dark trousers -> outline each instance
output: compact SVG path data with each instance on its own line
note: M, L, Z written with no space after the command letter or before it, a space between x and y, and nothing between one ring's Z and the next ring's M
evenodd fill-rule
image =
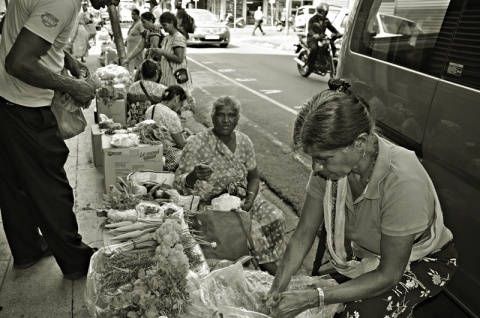
M23 264L39 259L48 245L63 273L67 274L87 269L93 250L82 242L73 208L74 200L73 191L69 183L64 167L69 151L59 132L56 118L49 107L30 108L13 104L0 97L0 208L6 237L16 264Z
M265 33L262 28L262 26L263 20L257 20L259 21L255 21L255 26L253 30L252 34L255 34L256 29L258 28L262 33L263 34Z
M307 64L310 70L314 70L313 69L315 65L315 62L318 57L319 48L318 44L318 40L308 40L307 43L310 49L311 49L309 54Z

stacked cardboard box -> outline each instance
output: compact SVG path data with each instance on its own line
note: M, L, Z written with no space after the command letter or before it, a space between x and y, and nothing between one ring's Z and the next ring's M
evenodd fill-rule
M163 171L163 149L162 145L149 145L141 144L136 147L120 148L116 148L110 145L111 136L107 135L102 135L102 144L104 168L104 178L106 191L108 194L110 186L116 183L117 177L125 178L131 172L143 170L150 170L159 172Z

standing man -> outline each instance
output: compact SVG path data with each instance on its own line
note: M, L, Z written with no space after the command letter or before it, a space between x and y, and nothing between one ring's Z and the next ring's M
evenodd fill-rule
M22 270L32 266L45 257L53 254L65 278L69 280L76 280L86 276L93 249L82 242L73 208L74 196L64 168L69 151L59 132L57 121L50 107L55 90L66 93L80 103L87 104L94 98L95 90L93 83L80 77L82 72L88 73L88 69L80 62L62 50L67 41L80 10L81 0L12 0L9 4L0 45L0 207L5 234L14 259L14 268ZM65 67L74 77L64 76L59 73ZM92 0L94 7L98 9L105 2Z
M339 36L340 34L336 29L331 23L327 16L329 9L329 5L325 3L322 3L317 6L316 10L316 14L312 16L309 20L308 25L307 44L312 49L308 57L307 67L307 71L312 70L315 64L319 49L318 42L321 38L325 36L326 28L332 32L332 35ZM333 45L333 50L335 47ZM332 51L333 54L336 53Z
M265 34L265 33L262 28L262 26L264 15L261 9L263 8L260 5L256 11L255 10L254 16L255 22L255 26L253 30L252 35L255 36L255 32L257 28L261 31L264 36Z

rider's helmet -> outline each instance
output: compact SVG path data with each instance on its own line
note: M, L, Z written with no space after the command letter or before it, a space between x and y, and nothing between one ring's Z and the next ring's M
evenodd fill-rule
M329 5L325 3L320 3L316 8L318 14L324 17L326 17L328 13L329 9Z

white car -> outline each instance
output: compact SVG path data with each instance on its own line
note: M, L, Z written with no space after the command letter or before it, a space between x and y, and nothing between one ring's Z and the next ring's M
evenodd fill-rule
M220 47L225 48L229 45L230 39L230 32L228 27L222 22L210 11L203 9L186 9L186 11L190 16L194 18L196 28L194 33L190 33L187 42L188 45L205 44L218 44Z

